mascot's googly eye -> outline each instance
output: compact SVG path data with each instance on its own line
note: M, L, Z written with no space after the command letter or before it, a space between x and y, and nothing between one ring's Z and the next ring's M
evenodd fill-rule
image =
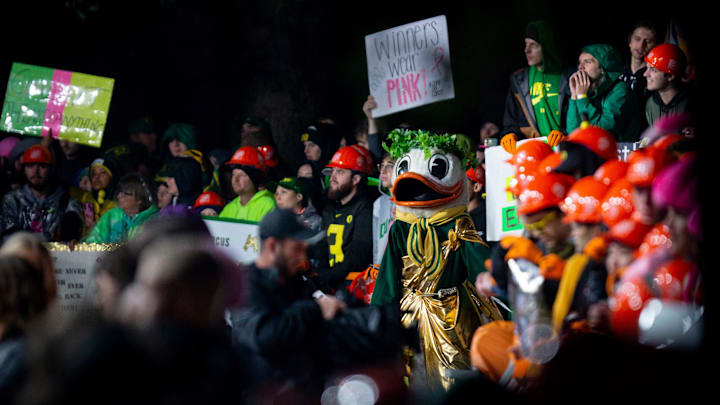
M397 163L396 170L396 177L399 176L404 173L408 172L409 168L410 159L409 156L405 156Z
M445 155L441 154L435 154L429 159L428 164L428 168L431 175L436 178L440 180L444 179L447 175L449 171L449 160Z

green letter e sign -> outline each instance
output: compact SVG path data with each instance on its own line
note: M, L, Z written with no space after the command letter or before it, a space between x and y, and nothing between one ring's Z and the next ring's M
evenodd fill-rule
M502 209L502 232L515 230L522 229L522 225L519 220L517 215L516 206L511 206Z

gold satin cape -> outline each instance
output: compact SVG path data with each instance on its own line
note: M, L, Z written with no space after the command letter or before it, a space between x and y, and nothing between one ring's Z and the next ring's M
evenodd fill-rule
M455 380L446 376L445 371L451 369L471 369L469 350L473 333L480 325L502 318L495 304L485 297L478 296L473 284L478 273L484 270L484 261L489 255L489 249L477 233L464 205L446 210L439 211L429 218L419 218L404 212L397 212L397 220L391 229L390 240L383 259L373 295L372 304L380 305L399 300L400 309L407 312L402 317L403 326L410 327L416 321L424 354L427 382L431 391L448 390Z

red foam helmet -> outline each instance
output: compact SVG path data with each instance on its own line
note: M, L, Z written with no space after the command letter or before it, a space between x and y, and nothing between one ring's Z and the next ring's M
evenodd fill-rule
M601 202L600 209L600 214L603 222L609 227L613 226L624 219L630 218L634 210L633 194L632 185L628 180L623 178L616 181L608 190Z
M524 188L518 197L518 213L526 215L548 208L556 206L562 201L572 184L567 177L553 173L547 174L536 174L528 183Z
M579 180L574 184L560 204L560 208L565 214L563 221L567 223L573 222L590 223L597 223L601 221L600 209L600 202L609 188L604 184L591 176L587 176Z
M199 195L195 202L194 208L206 207L211 206L225 206L225 201L221 196L215 192L210 191L206 191Z
M611 160L617 158L617 144L612 134L608 131L599 127L583 123L581 126L570 134L567 141L583 145L589 149L604 160Z

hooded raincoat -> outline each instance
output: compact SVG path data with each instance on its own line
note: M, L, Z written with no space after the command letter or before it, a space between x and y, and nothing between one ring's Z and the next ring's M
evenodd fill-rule
M528 137L545 136L549 135L540 131L535 111L536 104L547 102L551 114L557 117L561 132L564 128L570 95L568 81L570 72L562 68L560 55L555 42L550 25L544 21L536 21L528 24L526 31L526 37L532 37L542 46L543 60L542 72L535 67L526 67L518 70L511 75L505 106L502 130L500 136L510 133L515 133L519 140ZM557 88L546 93L541 90L542 96L532 94L531 73L539 73L549 77L553 75L560 75L559 84ZM536 77L539 83L545 80Z
M639 139L642 123L636 98L626 83L620 79L623 69L620 53L610 45L600 44L585 46L581 51L591 55L596 59L603 71L603 79L599 86L585 97L579 100L570 100L566 124L568 134L578 128L582 120L582 115L586 114L590 124L610 131L618 142L633 142Z

